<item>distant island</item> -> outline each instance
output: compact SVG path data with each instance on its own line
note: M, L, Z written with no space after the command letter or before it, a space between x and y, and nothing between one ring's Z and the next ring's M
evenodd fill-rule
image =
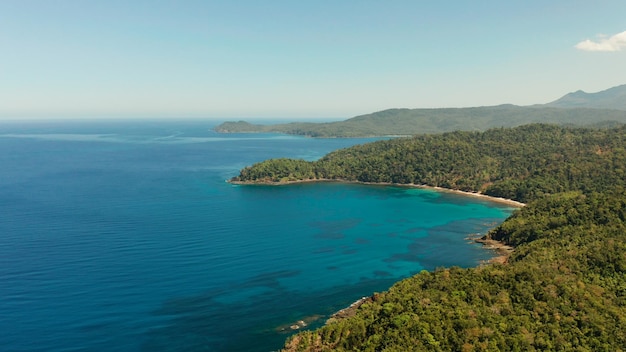
M253 124L245 121L225 122L215 127L214 130L221 133L247 133L270 132L321 138L386 136L403 136L428 133L438 133L456 131L481 131L497 127L513 127L531 123L548 123L595 127L612 126L618 123L626 123L626 84L596 93L585 93L580 91L568 94L554 102L542 105L525 106L505 105L481 107L425 109L391 109L354 117L343 121L323 123L297 122L269 125Z
M626 126L599 129L543 124L531 124L513 128L496 128L481 132L458 131L379 141L332 152L317 161L286 159L267 160L243 169L233 182L284 184L301 181L328 180L427 185L480 193L517 200L528 204L482 238L483 241L499 241L515 248L504 264L492 264L475 268L442 268L429 273L425 271L397 283L386 292L375 293L346 318L335 319L320 329L296 334L285 343L284 351L527 351L548 350L579 351L622 350L626 344Z

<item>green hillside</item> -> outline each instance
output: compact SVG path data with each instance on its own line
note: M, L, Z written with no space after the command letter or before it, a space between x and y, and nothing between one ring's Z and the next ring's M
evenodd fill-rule
M287 159L268 160L244 169L233 181L254 183L325 179L371 182L411 183L481 192L528 202L525 206L486 236L516 247L507 263L468 269L448 268L422 273L397 283L386 292L374 295L370 301L360 306L354 317L338 320L320 329L294 335L284 347L287 351L623 351L626 345L626 127L599 129L534 124L513 128L499 128L481 132L453 132L380 141L333 152L315 162Z
M437 133L455 131L482 131L496 127L513 127L531 123L543 123L568 124L583 126L592 126L610 121L626 123L626 111L615 110L580 108L568 109L542 106L524 107L512 105L502 105L486 107L429 109L391 109L352 118L344 121L325 123L302 123L294 122L285 124L267 125L252 124L244 121L223 123L216 127L215 132L227 133L273 132L316 137L348 137L413 135L427 133Z
M587 93L580 90L575 92L570 93L557 100L545 105L548 106L566 108L575 108L580 107L606 109L626 110L626 85L622 85L602 91L594 93Z
M525 234L540 234L519 244L507 264L496 264L470 269L448 268L422 273L397 283L386 292L374 295L371 301L360 306L354 317L334 322L318 330L295 335L284 345L286 351L623 351L626 345L626 233L625 219L626 194L623 190L602 194L577 192L548 196L526 206L493 232L509 237L513 232Z
M330 179L350 181L428 185L474 192L526 202L544 195L573 190L597 191L601 192L619 185L626 186L626 161L625 136L626 126L608 129L575 128L552 125L535 124L511 128L501 128L480 132L451 132L435 135L421 135L375 142L335 151L314 162L300 160L280 159L268 160L243 169L233 181L248 182L281 182L301 180Z

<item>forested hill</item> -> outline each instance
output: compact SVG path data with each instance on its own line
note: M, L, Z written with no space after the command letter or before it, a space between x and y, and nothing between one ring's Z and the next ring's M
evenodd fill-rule
M420 273L397 283L386 292L373 295L371 301L361 305L353 317L333 322L315 331L302 332L287 341L284 351L598 351L624 351L626 347L626 233L625 219L626 194L622 188L604 193L593 193L586 195L576 192L547 196L524 207L495 231L505 236L523 233L526 239L516 247L507 264L494 264L471 269L449 268Z
M570 93L557 100L545 105L547 106L567 108L583 107L590 108L598 108L607 109L626 110L626 84L595 93L588 93L580 90L575 92Z
M626 183L626 126L602 129L576 128L542 124L533 124L514 128L501 128L480 132L451 132L434 135L420 135L409 138L400 138L365 144L333 152L314 162L286 159L267 160L243 169L232 181L247 182L282 182L302 180L329 179L350 181L429 185L475 192L527 202L549 194L573 190L601 192Z
M232 122L226 122L215 127L215 131L223 133L264 132L274 132L315 137L350 137L404 135L403 136L427 133L437 133L453 131L482 131L496 127L513 127L531 123L549 123L569 125L588 126L604 125L611 122L617 122L626 123L626 111L602 109L591 109L582 107L572 108L565 108L542 106L523 107L512 105L501 105L484 107L459 108L421 109L391 109L365 115L354 117L344 121L325 123L304 123L294 122L285 124L267 125L252 124L244 121Z
M320 329L297 334L286 342L286 351L625 351L626 344L626 127L607 129L570 128L550 125L536 124L513 128L502 128L479 132L455 132L382 141L336 151L315 162L286 159L269 160L244 169L235 181L266 182L305 179L333 179L424 184L484 192L528 203L486 236L516 246L507 264L494 264L471 269L449 268L420 273L397 283L386 292L373 295L370 301L360 306L353 317L332 322Z

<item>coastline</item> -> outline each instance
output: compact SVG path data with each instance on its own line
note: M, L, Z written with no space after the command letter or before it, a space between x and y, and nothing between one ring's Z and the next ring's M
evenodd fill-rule
M510 199L486 195L478 192L471 192L444 188L440 187L424 186L416 186L418 187L432 189L443 192L447 192L459 194L467 196L475 197L484 199L493 202L503 204L510 205L517 208L523 208L526 204L521 202Z
M308 179L306 180L298 180L278 182L268 181L242 181L226 180L228 183L240 185L258 185L279 186L304 183L316 183L331 182L349 184L357 184L400 187L428 189L434 190L438 192L444 192L479 198L492 202L512 206L510 207L521 208L527 204L515 200L498 197L494 197L477 192L471 192L426 185L389 183L381 182L370 182L352 181L332 179ZM469 241L482 244L484 249L495 251L495 256L478 265L506 264L515 247L507 245L503 242L487 238L485 234L469 234L467 238ZM327 320L325 325L331 324L355 315L360 306L365 303L375 300L376 294L370 296L365 296L356 301L349 306L338 311L331 315ZM289 324L291 330L298 330L307 326L300 321L295 324Z
M506 264L510 256L514 249L514 247L508 245L503 242L495 240L488 238L484 235L477 234L475 235L471 235L466 238L473 243L478 243L482 244L483 248L485 249L494 251L496 255L486 261L482 262L480 266L484 265L493 264Z
M278 186L305 183L315 183L332 182L350 184L376 185L414 188L429 189L435 190L441 192L445 192L480 198L486 200L497 203L509 205L518 208L524 207L526 204L515 200L504 198L491 196L478 192L473 192L444 188L443 187L415 184L411 183L407 184L384 182L372 182L352 181L336 179L307 179L305 180L283 181L279 182L269 181L240 181L226 180L228 183L240 185L263 185Z

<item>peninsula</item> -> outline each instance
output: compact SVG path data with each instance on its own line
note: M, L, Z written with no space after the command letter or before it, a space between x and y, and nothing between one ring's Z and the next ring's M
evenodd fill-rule
M596 127L612 125L617 122L626 124L626 84L595 93L587 93L580 91L568 94L557 100L547 104L539 104L531 106L518 106L508 104L493 106L458 108L418 109L390 109L351 118L343 121L324 123L297 122L269 125L253 124L245 121L225 122L215 127L214 130L221 133L239 133L272 132L323 138L336 137L402 136L418 134L460 131L483 131L491 128L512 127L533 123L544 123Z
M501 242L515 248L507 262L467 269L445 268L419 274L399 282L385 292L374 295L356 309L353 316L337 320L315 331L303 331L288 340L284 351L410 350L435 351L617 350L626 345L626 174L626 127L600 128L579 128L542 124L532 124L513 128L498 128L480 132L453 132L381 141L335 151L315 162L287 159L268 160L243 169L233 182L285 183L294 181L326 179L380 183L415 184L446 188L511 199L528 204L482 238Z

